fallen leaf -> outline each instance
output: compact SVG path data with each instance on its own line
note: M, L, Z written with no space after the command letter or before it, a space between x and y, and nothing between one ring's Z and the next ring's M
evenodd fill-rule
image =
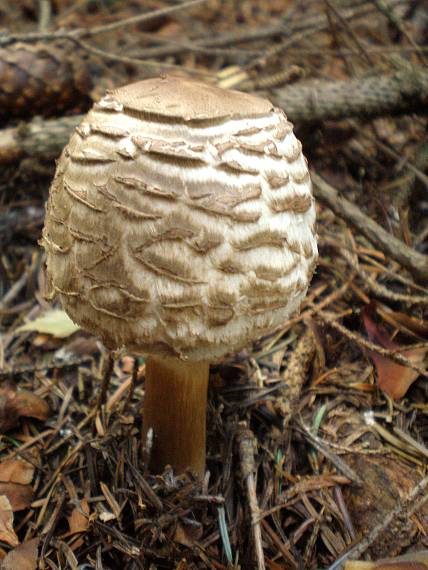
M84 532L88 529L89 525L89 519L90 509L87 500L82 499L67 518L69 526L70 533L79 533Z
M391 359L376 352L369 350L368 353L376 368L378 387L395 400L403 397L413 382L418 378L419 374L417 371L411 368L397 363ZM373 320L371 316L373 309L369 304L363 311L363 320L366 331L370 340L384 348L391 350L396 350L400 346L393 341L384 328ZM399 354L406 357L414 364L423 367L427 351L425 347L415 349L405 350Z
M59 349L63 344L64 340L45 333L37 333L31 340L32 346L43 349L45 351L51 351Z
M57 309L53 309L45 312L38 318L17 328L15 332L35 332L49 334L57 338L65 338L70 336L81 328L73 322L63 310Z
M179 543L190 548L194 546L195 542L201 538L202 534L202 527L199 523L191 524L185 524L180 521L177 525L175 533L174 540Z
M23 510L30 507L33 500L34 495L33 490L29 485L22 485L15 483L6 483L0 482L0 495L6 496L11 506L12 511L16 511Z
M17 546L19 542L18 538L13 528L13 513L11 505L7 497L3 495L0 495L0 540L12 546Z
M1 462L0 463L0 482L8 483L6 482L18 483L24 485L30 484L34 474L34 466L29 462L24 459L18 458L14 458L12 459L7 459Z
M22 390L24 391L18 391L16 396L15 405L19 416L30 417L41 420L45 420L49 417L50 411L48 404L43 399L31 392Z
M38 546L40 539L38 538L34 538L18 546L8 553L6 557L2 561L0 565L0 570L36 570L38 563Z
M41 420L46 420L49 416L50 410L48 405L43 399L29 391L18 391L14 385L8 384L4 384L0 389L0 433L3 433L15 427L18 423L20 417L32 417Z

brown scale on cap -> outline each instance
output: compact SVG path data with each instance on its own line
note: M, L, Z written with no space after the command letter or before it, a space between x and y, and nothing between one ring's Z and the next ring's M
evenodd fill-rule
M164 425L153 406L162 405L162 393L169 389L178 390L180 374L187 378L186 394L175 394L191 418L190 399L206 401L207 363L248 345L253 339L280 326L301 304L317 259L317 248L314 233L315 211L306 161L284 113L264 99L177 77L164 77L146 80L109 92L87 115L62 154L50 193L42 242L47 252L48 281L72 319L102 338L108 347L127 349L149 357L146 377L145 436L152 427L155 432L152 465L159 471L169 460L178 471L189 465L200 474L204 467L204 454L191 452L172 457L170 451L176 429L194 432L184 421L179 426ZM169 417L176 417L176 411L168 408ZM160 365L156 355L167 359Z

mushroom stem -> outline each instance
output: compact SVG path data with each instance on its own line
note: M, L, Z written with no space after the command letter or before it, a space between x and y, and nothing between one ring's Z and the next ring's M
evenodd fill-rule
M204 476L205 467L206 429L206 411L209 374L209 363L184 361L174 358L164 358L151 356L146 360L145 379L145 392L143 424L143 444L147 449L148 431L153 429L153 444L149 450L149 469L155 473L161 473L166 465L171 465L175 473L181 473L188 468L200 477Z

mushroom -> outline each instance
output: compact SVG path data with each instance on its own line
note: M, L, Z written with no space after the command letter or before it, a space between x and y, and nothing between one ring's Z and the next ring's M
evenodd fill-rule
M179 77L166 76L137 82L109 92L83 119L60 157L48 200L42 243L47 253L47 279L52 296L58 296L72 320L101 338L111 350L122 348L146 357L143 443L151 439L150 469L158 473L169 463L177 473L189 468L200 476L204 473L207 388L210 364L281 326L288 317L299 309L316 266L315 210L307 164L301 148L283 111L273 106L268 100Z

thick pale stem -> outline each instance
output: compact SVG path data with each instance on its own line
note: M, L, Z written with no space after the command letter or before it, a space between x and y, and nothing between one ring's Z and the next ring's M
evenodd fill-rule
M199 476L203 476L205 467L206 429L206 412L209 371L209 362L187 362L172 358L149 357L146 362L145 377L145 393L143 415L143 444L147 445L149 429L153 430L153 442L150 451L150 470L155 473L161 473L167 464L171 465L175 473L181 473L188 468Z

